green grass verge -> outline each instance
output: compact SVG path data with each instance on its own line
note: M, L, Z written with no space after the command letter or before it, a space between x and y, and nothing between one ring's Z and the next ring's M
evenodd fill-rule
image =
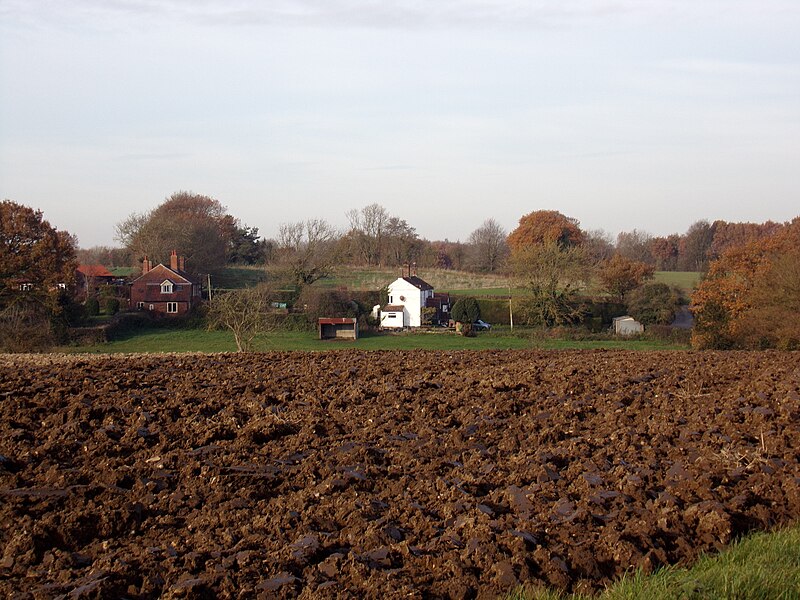
M757 533L742 539L720 554L702 556L697 563L690 568L666 567L649 576L637 571L608 588L596 598L603 600L697 600L703 599L784 600L800 598L800 524L790 528L772 533ZM519 589L507 596L507 600L589 600L591 596L579 595L565 595L551 590L533 589Z
M592 340L582 341L538 339L502 331L483 333L474 338L468 338L446 331L399 333L395 334L367 332L358 341L334 340L319 341L315 332L306 331L298 332L279 331L256 338L256 351L325 351L349 348L368 350L481 350L485 349L500 350L539 348L556 350L577 349L671 350L685 347L668 343L648 340ZM212 331L188 329L146 328L131 333L120 339L103 344L63 347L59 351L74 353L143 353L169 352L235 352L235 345L232 334L226 331Z

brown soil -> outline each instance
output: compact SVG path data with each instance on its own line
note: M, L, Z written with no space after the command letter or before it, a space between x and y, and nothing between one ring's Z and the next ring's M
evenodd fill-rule
M800 353L458 352L343 352L321 354L181 355L106 357L0 356L0 596L13 598L346 597L492 598L519 582L540 582L563 589L597 589L631 568L689 561L747 531L793 522L800 514Z

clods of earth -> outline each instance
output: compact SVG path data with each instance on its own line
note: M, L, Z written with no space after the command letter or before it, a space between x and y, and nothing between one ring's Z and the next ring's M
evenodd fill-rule
M639 353L615 351L401 352L330 352L245 355L1 356L0 367L0 596L8 598L467 598L494 598L525 581L567 590L596 591L630 569L691 562L701 552L718 550L743 533L792 523L800 513L800 353Z

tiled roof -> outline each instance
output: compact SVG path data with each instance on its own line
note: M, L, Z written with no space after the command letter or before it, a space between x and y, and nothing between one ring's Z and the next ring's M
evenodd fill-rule
M86 277L115 277L112 273L102 265L78 265L77 271L84 275Z

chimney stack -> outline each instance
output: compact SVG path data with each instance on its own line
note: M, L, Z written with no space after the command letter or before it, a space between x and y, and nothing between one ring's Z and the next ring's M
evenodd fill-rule
M143 260L142 267L142 274L144 274L148 273L151 269L150 261L149 260L147 256L145 256Z
M170 266L171 270L176 271L178 270L178 258L176 250L172 250L170 258Z
M414 277L418 276L417 275L417 266L416 262L413 262L412 265L412 270L411 272Z
M401 277L406 278L404 277L410 276L410 267L408 263L403 263L401 271Z
M179 270L181 271L185 271L185 258L182 254L179 258Z

